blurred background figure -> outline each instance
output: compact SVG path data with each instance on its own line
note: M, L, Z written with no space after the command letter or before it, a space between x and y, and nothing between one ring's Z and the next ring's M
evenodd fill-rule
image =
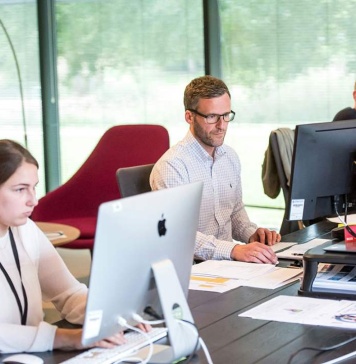
M350 120L356 119L356 83L355 81L353 93L354 105L352 108L350 107L345 108L339 111L335 116L333 120L333 121Z

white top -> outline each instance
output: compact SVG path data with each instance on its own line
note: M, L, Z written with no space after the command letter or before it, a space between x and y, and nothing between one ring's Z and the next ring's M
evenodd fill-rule
M237 154L231 147L224 145L216 148L213 159L204 149L189 131L185 138L166 152L155 165L150 176L150 183L153 190L172 187L197 181L203 181L204 185L195 250L195 258L204 260L213 259L231 259L230 254L236 244L232 239L247 243L250 237L256 230L257 226L249 220L242 199L241 174L241 165Z
M25 225L11 228L17 246L21 267L23 283L25 287L28 299L28 313L26 326L21 325L20 312L13 293L2 271L0 271L0 290L1 294L0 305L0 352L7 353L23 351L45 351L52 350L55 335L56 327L43 321L42 300L52 302L61 314L61 317L73 323L83 323L87 293L87 287L76 280L69 271L60 256L47 238L31 219ZM11 278L23 306L23 296L20 278L12 250L8 232L4 237L0 238L0 261Z

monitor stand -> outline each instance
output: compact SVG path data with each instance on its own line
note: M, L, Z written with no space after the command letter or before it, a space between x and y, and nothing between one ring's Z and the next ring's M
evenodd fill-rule
M339 299L347 299L356 300L356 292L352 288L347 290L341 285L340 289L331 288L329 289L325 289L315 288L313 284L318 272L318 264L321 263L347 265L356 266L355 252L349 252L345 251L341 252L335 252L327 251L328 248L333 246L333 243L328 246L323 245L311 249L306 252L303 257L304 274L300 289L298 291L298 295L321 298Z
M185 295L182 289L173 264L170 260L167 259L153 264L152 268L163 314L168 332L169 345L159 345L161 350L154 350L154 353L148 363L171 363L177 360L190 355L197 347L198 335L194 323ZM178 322L183 320L193 324Z

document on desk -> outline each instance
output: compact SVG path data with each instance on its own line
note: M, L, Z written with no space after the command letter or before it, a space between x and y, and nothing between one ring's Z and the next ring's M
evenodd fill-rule
M339 264L324 264L320 270L319 270L313 283L313 288L317 288L319 292L320 291L345 293L356 292L356 269L355 265Z
M198 290L214 292L223 293L225 292L241 286L241 282L238 280L226 278L218 277L212 277L197 275L191 275L189 285L189 289L194 290Z
M216 260L208 260L201 263L193 265L191 273L195 275L199 275L217 277L221 277L235 279L244 279L242 280L258 277L267 273L268 272L275 270L275 266L271 264L259 264L242 262L238 261Z
M273 246L273 250L275 251L278 258L296 260L302 260L305 252L320 245L330 242L330 239L324 239L316 238L302 244L292 243L293 244L289 248L285 249L282 250L278 249L280 243L278 243Z
M255 319L303 324L344 328L356 330L356 302L347 300L338 300L324 299L296 296L284 296L280 295L239 315L242 317L249 317Z
M268 289L274 289L296 280L298 280L302 273L302 268L283 268L268 264L261 264L232 261L219 261L210 260L194 265L193 264L189 289L223 292L241 286L247 286Z

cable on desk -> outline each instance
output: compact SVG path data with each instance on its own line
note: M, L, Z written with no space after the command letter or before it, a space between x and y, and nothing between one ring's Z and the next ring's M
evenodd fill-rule
M323 363L324 364L334 364L339 363L354 356L356 356L356 351L352 351L354 352L349 353L337 358L331 360Z
M186 364L188 364L196 353L198 348L199 344L200 343L206 356L207 360L209 364L213 364L207 347L205 343L201 337L200 338L198 329L194 323L186 320L178 319L177 318L177 322L180 324L185 325L191 329L192 330L194 330L194 334L198 335L197 336L197 340L194 348L192 353L188 356L186 360ZM136 313L135 312L132 316L135 321L146 324L156 325L164 323L165 321L164 319L154 320L156 321L146 320L141 317L141 316ZM154 316L157 317L161 317L159 316Z
M164 319L154 320L146 320L142 318L139 314L135 313L132 316L132 318L136 321L140 323L152 325L157 325L165 323L165 321Z
M328 347L305 347L298 350L290 356L288 361L287 364L291 364L294 358L303 351L307 350L318 351L322 352L329 351L340 348L341 347L347 344L356 340L356 336L339 343Z
M338 211L337 205L339 201L339 196L334 196L334 208L338 218L343 225L350 234L352 236L356 238L356 234L347 223L347 216L348 206L347 195L345 195L345 215L344 213L345 218L343 220L342 218Z
M133 331L135 331L145 336L147 340L147 344L149 344L149 351L145 360L140 359L142 358L132 356L126 357L114 362L114 364L129 360L133 360L143 364L147 364L151 358L153 354L153 343L149 336L142 330L139 329L128 324L126 320L122 317L119 317L118 321L120 325L129 329Z
M195 329L195 333L197 334L197 340L196 344L192 353L187 357L186 364L188 364L196 353L198 348L199 343L201 344L207 360L209 364L213 364L210 354L206 345L202 338L199 335L198 329L195 324L189 321L183 320L176 320L181 324L188 326L191 330Z

